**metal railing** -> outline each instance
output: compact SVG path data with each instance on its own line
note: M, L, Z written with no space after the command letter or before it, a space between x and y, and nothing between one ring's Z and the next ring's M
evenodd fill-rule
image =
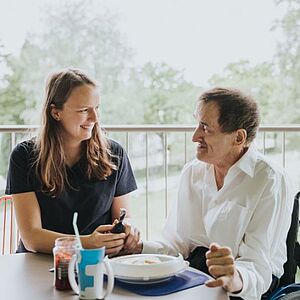
M186 150L186 133L195 131L195 126L191 125L183 125L179 126L175 125L104 125L103 128L108 132L126 132L126 137L125 148L128 152L129 146L129 133L136 132L142 132L146 133L153 132L162 132L166 137L166 133L173 132L183 132L185 135L185 152ZM263 133L263 144L262 151L265 152L266 146L266 133L271 132L278 132L282 133L282 145L283 147L282 152L285 157L285 136L286 132L296 132L300 133L300 124L290 124L292 125L270 126L264 125L259 128L259 132ZM35 125L0 125L0 133L11 133L11 147L13 148L16 143L16 133L34 133L38 130L39 126ZM186 151L185 153L185 159L186 157Z
M144 212L137 215L138 220L140 217L140 226L146 238L157 236L150 231L153 226L153 218L157 218L150 213L150 198L152 191L150 186L153 179L150 175L150 171L156 166L150 158L154 157L158 157L158 152L153 152L153 135L159 136L160 150L160 166L162 170L159 183L163 199L159 202L161 206L159 210L164 212L159 223L158 227L162 226L164 220L168 214L170 202L169 195L171 190L175 189L174 184L170 184L170 165L175 164L170 161L170 145L176 144L179 140L183 147L183 151L180 150L180 155L184 157L180 162L177 160L178 154L175 159L178 166L182 167L189 159L193 158L195 150L189 146L193 144L188 140L195 128L193 125L175 126L177 125L127 125L123 126L115 125L108 125L103 127L111 137L115 134L123 135L120 142L124 147L133 163L137 157L144 162L143 167L135 163L134 172L141 171L139 189L143 190L141 198L145 200L137 204L136 208L137 212L139 209L138 205L144 206ZM258 139L259 148L266 154L275 153L284 167L287 165L287 148L296 139L300 140L300 125L283 125L281 126L261 126L259 130ZM0 128L0 134L10 134L10 145L12 149L18 141L18 135L32 135L36 133L38 126L15 125L2 125ZM138 135L142 135L144 149L137 154L136 148L141 148L141 143L134 140ZM299 183L300 181L300 157L298 161L293 158L292 164L294 168L299 170ZM294 147L293 153L300 154L300 145L298 149ZM179 175L178 171L175 175L175 177ZM295 137L290 136L295 134ZM119 137L114 139L119 140Z

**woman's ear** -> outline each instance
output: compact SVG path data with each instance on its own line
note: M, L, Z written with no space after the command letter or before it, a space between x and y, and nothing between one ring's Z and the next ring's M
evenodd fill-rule
M247 135L247 133L245 129L238 129L236 132L235 142L238 146L239 145L246 143Z
M58 121L60 120L59 111L55 106L54 104L51 104L51 115L54 119Z

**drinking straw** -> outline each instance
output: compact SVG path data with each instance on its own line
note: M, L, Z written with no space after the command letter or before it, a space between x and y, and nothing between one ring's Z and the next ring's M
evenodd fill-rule
M76 212L74 212L73 219L73 225L74 231L79 245L79 249L80 247L82 250L82 246L79 233L77 225L77 221L78 213Z

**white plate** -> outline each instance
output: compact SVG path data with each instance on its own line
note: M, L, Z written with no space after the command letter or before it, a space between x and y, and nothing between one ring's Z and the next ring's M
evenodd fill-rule
M158 277L140 278L121 277L116 275L113 276L120 281L125 283L136 284L151 284L164 282L170 279L174 276L179 274L185 270L189 266L185 266L184 269L173 274L170 274L166 276Z
M172 256L156 254L139 254L137 255L128 255L109 259L111 265L113 270L114 277L121 281L128 283L141 284L150 283L148 284L156 283L168 280L171 277L186 270L189 264L187 261L184 261L182 256L180 255L176 257ZM151 262L149 263L142 264L145 262Z

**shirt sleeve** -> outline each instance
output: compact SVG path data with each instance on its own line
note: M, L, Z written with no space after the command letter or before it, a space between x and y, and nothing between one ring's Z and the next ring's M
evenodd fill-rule
M187 178L188 178L185 174L186 167L182 170L179 188L178 197L175 199L165 224L164 228L162 232L162 237L158 241L152 242L149 241L143 242L143 249L142 253L156 253L177 256L180 252L184 258L188 257L192 249L191 243L187 236L188 235L183 234L185 228L183 223L189 222L186 220L185 211L181 209L182 205L186 205L185 202L186 198L180 197L180 193L181 187ZM181 221L185 218L185 222Z
M118 164L117 179L117 183L115 193L115 197L121 196L131 192L137 189L135 178L126 152L119 144L119 148L120 146L118 157L119 155Z
M30 181L28 157L28 150L23 142L16 146L13 150L10 156L8 171L7 178L5 193L8 194L12 194L28 192L32 191L33 187Z
M174 204L168 217L162 233L162 237L157 241L143 241L143 248L142 253L146 253L151 254L151 253L177 256L180 252L184 258L188 257L190 252L189 241L182 235L178 234L177 227L177 200L175 204Z
M272 281L272 270L276 269L275 264L280 267L276 276L280 277L283 271L283 265L286 260L286 240L288 229L290 225L293 200L292 192L289 188L286 178L284 174L274 174L271 178L269 177L257 206L256 207L250 222L247 228L239 248L239 256L236 260L236 266L241 275L243 282L243 288L241 292L237 294L230 294L233 296L240 297L247 300L257 300L257 296L261 295L267 291ZM282 249L282 252L275 251L273 249ZM272 257L274 252L277 257Z

